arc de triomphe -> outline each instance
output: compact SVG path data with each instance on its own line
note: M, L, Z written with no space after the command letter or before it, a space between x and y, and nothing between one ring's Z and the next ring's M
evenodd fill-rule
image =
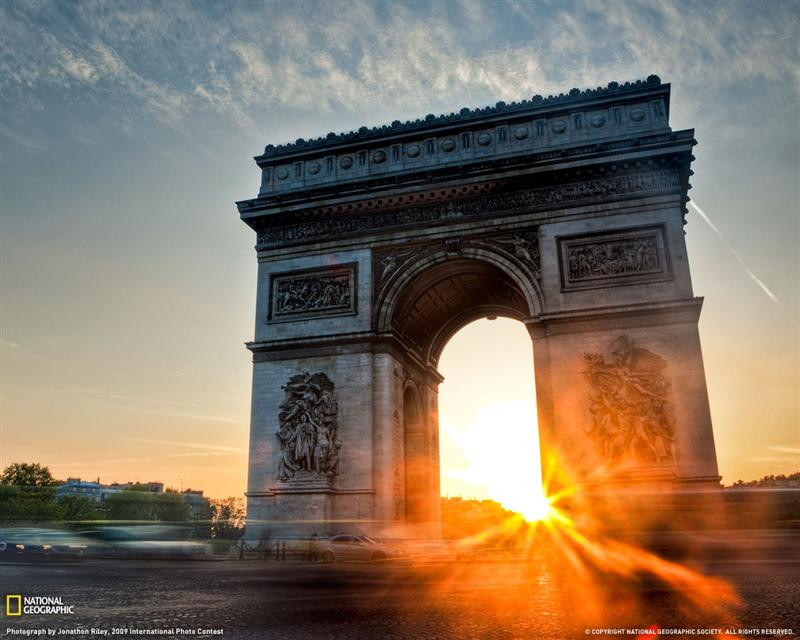
M439 520L438 357L450 337L466 324L481 317L506 316L525 322L532 338L541 446L577 484L646 487L666 492L687 487L717 487L719 480L697 324L702 301L693 294L683 230L694 131L672 131L669 125L670 86L653 75L645 81L622 84L450 114L266 148L256 159L262 175L258 197L237 203L241 217L257 234L258 280L255 339L248 344L254 361L248 491L248 537L256 538L276 529L325 531L322 521L357 522L364 531L379 531L400 523L434 533Z

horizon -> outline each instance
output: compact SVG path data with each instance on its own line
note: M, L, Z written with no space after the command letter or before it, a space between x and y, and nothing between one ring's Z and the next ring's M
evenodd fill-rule
M234 202L256 195L260 175L252 159L265 145L459 109L634 80L654 73L673 86L669 117L674 130L694 127L698 141L686 235L695 295L706 297L699 324L722 484L800 470L800 293L799 220L800 133L795 126L800 66L792 41L799 19L791 4L672 3L629 5L624 15L609 15L600 3L547 5L455 3L408 4L352 3L343 12L336 3L228 3L224 12L214 3L117 2L101 12L88 2L68 3L3 3L0 14L7 56L0 60L2 204L2 388L0 392L0 469L14 462L40 462L60 477L158 478L167 486L198 487L211 497L242 495L246 483L251 367L243 342L253 337L256 271L253 233L237 218ZM475 428L486 405L531 404L531 347L481 320L458 333L444 351L442 371L455 362L442 387L442 491L489 491L484 468L465 457L455 441Z

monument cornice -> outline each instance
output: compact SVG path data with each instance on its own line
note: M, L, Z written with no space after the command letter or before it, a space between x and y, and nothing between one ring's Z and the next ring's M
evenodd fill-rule
M577 93L576 97L535 105L532 100L520 103L509 109L485 109L418 121L419 125L377 128L366 134L335 134L310 144L301 140L279 153L270 152L255 159L262 173L259 197L299 194L334 185L348 190L365 181L378 181L387 177L403 179L418 172L435 172L455 166L462 167L477 161L490 161L527 156L533 152L551 152L557 158L561 151L572 147L671 132L668 121L669 85L656 80L632 85L622 91Z
M315 357L328 357L332 355L367 353L390 353L397 359L413 366L421 373L427 374L438 383L444 379L432 365L426 364L418 353L400 337L391 333L376 333L371 331L306 337L299 337L277 340L246 342L245 346L253 353L253 363L278 361L291 357L309 357L309 352Z
M326 150L419 134L423 132L429 133L443 128L479 122L485 122L522 116L568 110L585 104L600 105L609 102L618 102L645 95L666 94L665 108L668 114L670 84L662 83L658 75L649 75L647 79L624 83L610 82L607 86L582 90L574 87L568 93L548 96L535 95L530 99L507 103L500 101L493 106L471 109L465 106L457 113L435 115L430 113L423 118L403 122L395 119L391 124L373 127L362 126L357 130L339 133L332 132L315 139L298 138L295 142L276 145L268 144L261 155L254 158L259 164L273 160L298 157Z
M681 300L672 300L608 306L585 309L572 309L542 314L524 321L534 339L543 337L611 328L615 330L652 325L662 326L666 324L697 323L702 307L703 297L695 297Z
M423 167L396 174L365 177L348 183L322 184L286 193L261 194L256 198L236 202L242 220L253 228L265 224L275 224L284 216L308 211L335 214L385 206L385 202L377 203L384 196L399 190L414 192L422 185L428 186L452 180L462 182L500 180L513 176L552 173L586 165L612 164L628 157L666 155L689 152L696 143L693 129L661 132L657 134L630 136L590 143L578 143L556 149L542 149L519 155L489 158L464 159L460 162L434 167Z

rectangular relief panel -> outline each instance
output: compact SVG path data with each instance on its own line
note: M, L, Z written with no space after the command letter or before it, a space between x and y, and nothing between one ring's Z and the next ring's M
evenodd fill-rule
M332 267L307 269L270 275L270 289L269 322L286 322L309 318L321 318L344 315L355 315L357 311L357 289L356 284L357 262Z
M561 237L557 238L561 274L562 290L567 291L625 285L670 280L672 275L664 225L652 226L601 233Z

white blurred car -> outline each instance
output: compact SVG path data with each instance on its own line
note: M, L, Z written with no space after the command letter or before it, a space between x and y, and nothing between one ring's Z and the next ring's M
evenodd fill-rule
M0 530L0 552L23 554L27 556L43 554L48 555L66 555L71 556L82 555L87 547L87 542L77 533L65 530L27 527L19 527Z
M143 526L107 526L82 532L83 536L91 541L91 546L87 552L93 555L119 555L143 557L164 557L168 558L200 556L210 556L212 552L211 545L206 542L180 538L181 528L160 525L147 525Z
M317 557L326 562L343 561L380 561L398 558L403 555L402 550L394 546L378 542L364 535L342 534L318 540L314 543Z

